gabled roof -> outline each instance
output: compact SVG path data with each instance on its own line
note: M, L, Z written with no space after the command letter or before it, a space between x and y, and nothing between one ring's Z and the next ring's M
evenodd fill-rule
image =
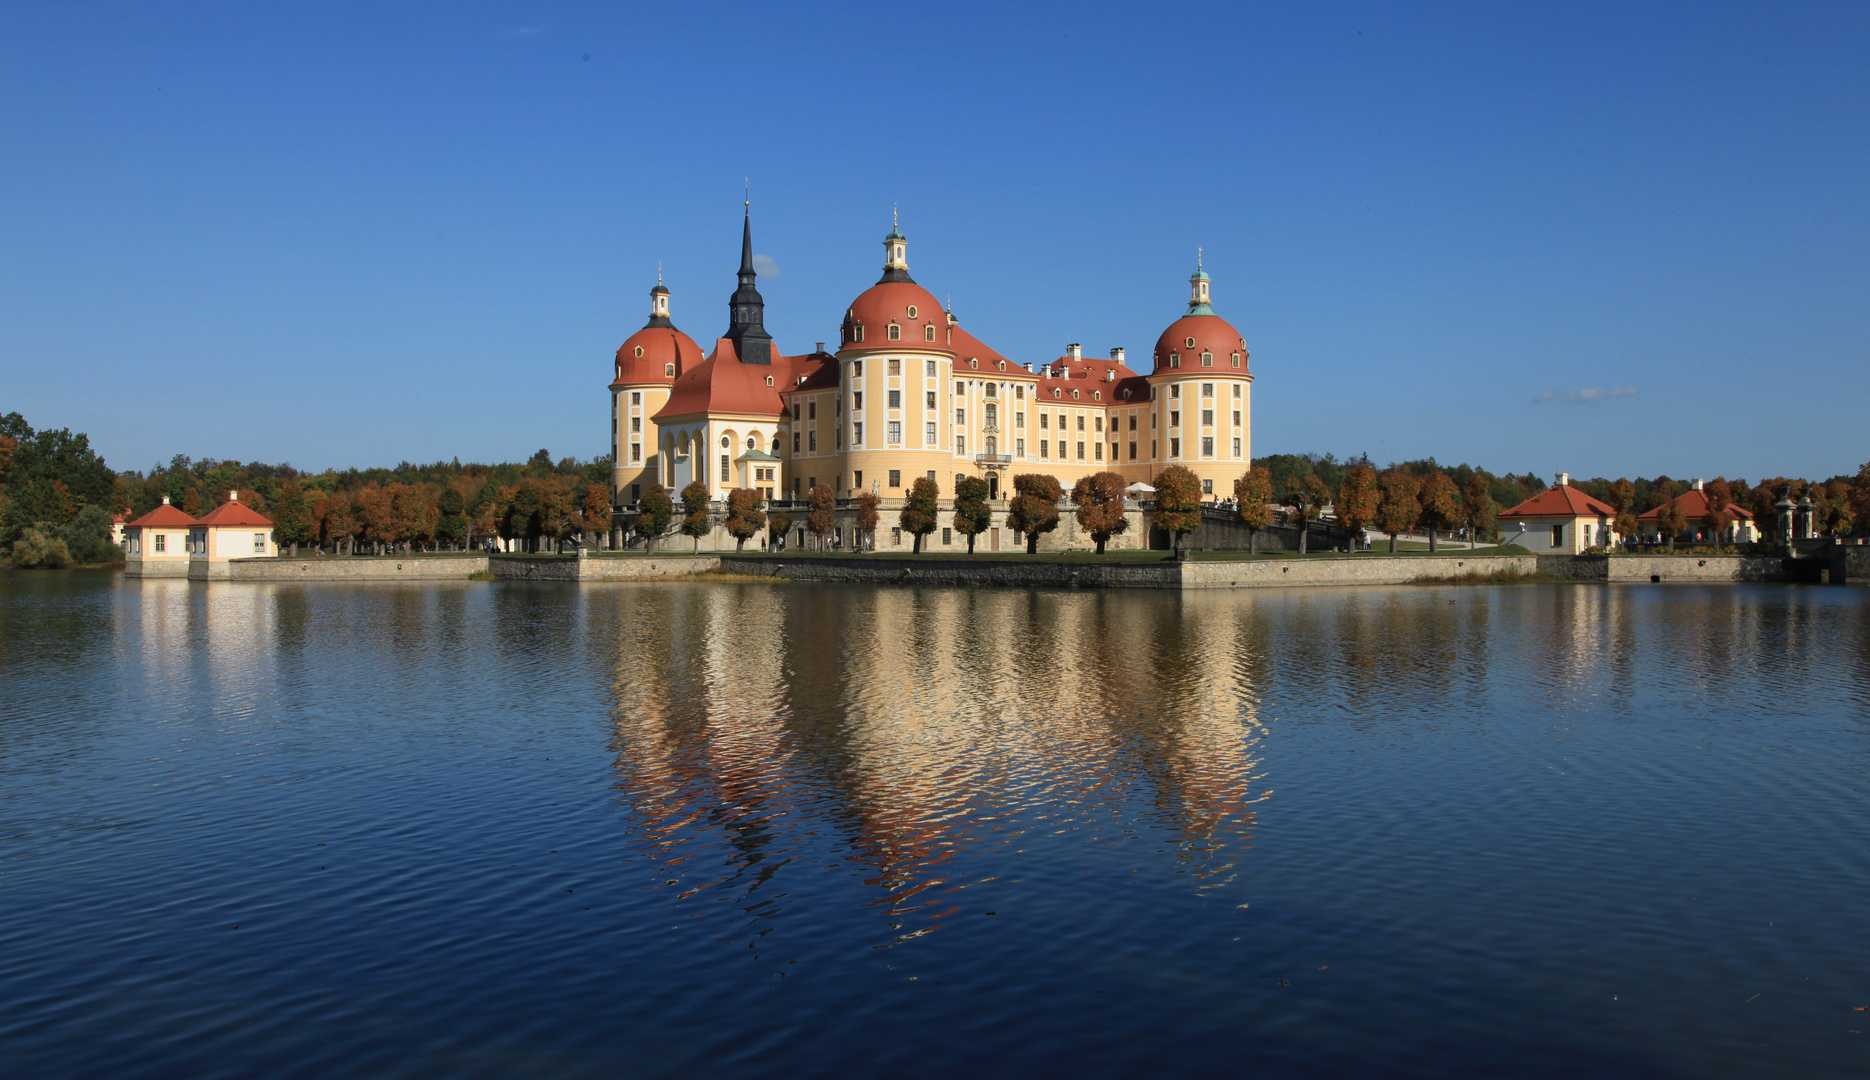
M261 526L271 528L274 522L241 503L230 499L203 516L196 523L197 525L238 527L245 526Z
M1550 517L1576 518L1592 516L1615 517L1616 509L1568 484L1561 484L1550 488L1499 514L1499 518Z
M148 513L127 524L125 528L186 528L197 524L196 520L181 509L166 501Z
M1698 522L1706 518L1708 511L1708 500L1704 491L1690 490L1639 515L1638 521L1658 521L1662 510L1673 503L1678 504L1690 522ZM1724 511L1731 519L1752 520L1754 515L1743 507L1730 503Z
M693 368L680 374L673 383L668 401L653 417L659 423L680 416L719 414L770 416L776 418L786 411L780 394L795 387L796 375L812 357L790 357L775 355L771 364L742 364L731 339L717 339L714 353Z
M776 462L782 460L773 455L757 449L749 449L733 460L737 462L747 461L762 462Z

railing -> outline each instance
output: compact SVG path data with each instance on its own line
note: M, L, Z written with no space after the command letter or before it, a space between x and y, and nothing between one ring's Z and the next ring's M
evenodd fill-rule
M1009 454L977 454L974 459L978 464L1011 464L1013 457Z

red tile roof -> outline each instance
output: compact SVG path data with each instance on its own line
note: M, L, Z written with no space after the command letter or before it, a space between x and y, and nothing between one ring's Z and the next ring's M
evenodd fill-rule
M125 528L186 528L197 524L196 519L172 504L165 502L156 508L126 525Z
M1702 521L1707 515L1707 495L1701 491L1691 490L1675 498L1639 515L1638 521L1658 521L1661 511L1672 503L1679 504L1687 519L1692 523ZM1730 519L1741 520L1752 520L1754 516L1751 512L1738 505L1730 503L1726 508L1726 512Z
M742 364L731 339L717 339L714 354L676 378L668 402L653 417L660 423L675 417L706 414L731 414L779 417L786 409L780 394L796 387L798 375L810 373L815 366L812 355L788 357L775 354L771 364Z
M230 500L219 505L213 510L201 517L196 524L211 526L261 526L271 528L274 523L269 519L237 501Z
M1552 517L1574 518L1591 516L1616 517L1615 508L1569 485L1556 485L1499 514L1499 518Z

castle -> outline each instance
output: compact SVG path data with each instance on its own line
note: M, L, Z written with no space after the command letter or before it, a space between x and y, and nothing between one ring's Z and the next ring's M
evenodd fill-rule
M899 504L916 477L935 479L946 505L961 477L982 477L997 501L1010 494L1012 474L1049 473L1067 490L1081 477L1106 470L1145 484L1169 464L1184 465L1200 477L1204 499L1224 499L1251 463L1249 355L1242 335L1210 307L1210 278L1197 264L1187 310L1158 337L1147 376L1130 368L1120 347L1104 358L1086 358L1077 344L1045 364L1013 362L974 336L909 274L906 237L895 226L885 238L881 279L849 303L836 350L784 355L766 330L753 262L750 210L744 219L738 287L729 299L730 325L708 353L671 321L669 290L659 282L651 291L650 320L617 350L611 392L613 483L618 508L626 513L653 482L675 492L698 480L720 501L734 488L753 488L773 502L803 501L814 486L827 483L842 501L869 490L882 498L885 511ZM998 548L1001 502L992 540ZM878 549L895 545L879 535Z

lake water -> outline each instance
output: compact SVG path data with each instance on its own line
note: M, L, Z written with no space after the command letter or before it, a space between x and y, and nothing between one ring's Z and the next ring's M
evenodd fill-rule
M1197 594L876 588L792 584L278 586L18 574L0 579L0 1066L11 1077L1121 1076L1845 1077L1869 1071L1870 966L1870 589L1758 586L1414 588Z

